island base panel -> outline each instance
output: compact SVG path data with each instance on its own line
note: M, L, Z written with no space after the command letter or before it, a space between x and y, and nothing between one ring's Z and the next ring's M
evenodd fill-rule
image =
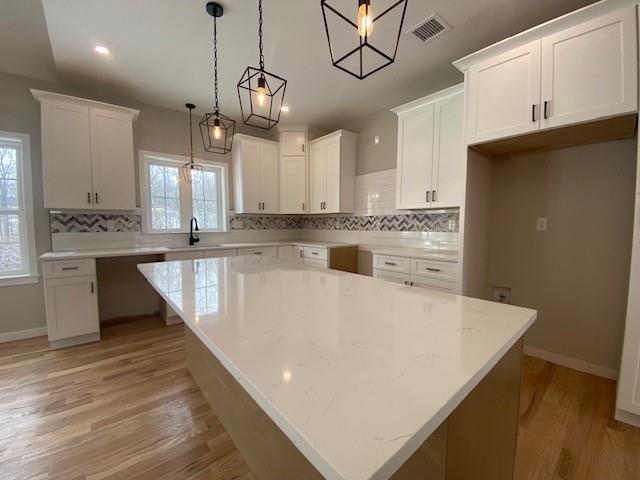
M432 480L512 480L517 434L519 398L522 369L522 338L509 351L454 411L392 476L392 480L413 480L417 478ZM258 405L189 328L185 328L185 344L188 368L200 388L241 454L257 478L266 480L297 479L313 480L324 478Z

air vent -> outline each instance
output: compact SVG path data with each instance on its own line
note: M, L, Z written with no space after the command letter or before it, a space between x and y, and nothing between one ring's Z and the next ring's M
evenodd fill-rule
M452 29L438 14L433 14L409 30L408 33L411 33L425 43L442 34Z

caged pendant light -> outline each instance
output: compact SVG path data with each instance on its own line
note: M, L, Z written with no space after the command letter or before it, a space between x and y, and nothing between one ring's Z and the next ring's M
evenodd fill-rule
M201 172L203 168L202 166L194 161L193 150L192 120L192 111L195 107L195 105L191 103L186 103L185 105L188 110L189 108L189 124L190 146L190 161L184 164L182 168L183 176L185 183L194 183L202 176L198 173Z
M265 70L264 63L262 26L263 22L262 0L258 0L259 20L259 68L247 67L237 86L243 120L245 124L269 130L278 124L286 90L287 80Z
M217 19L223 16L223 7L216 2L208 2L206 6L206 10L213 18L213 40L214 54L213 59L214 81L214 111L203 116L199 123L200 130L205 151L219 154L228 154L232 149L232 145L235 128L235 121L228 117L220 113L218 97L218 60L217 37Z
M350 0L354 8L347 11L341 11L326 0L320 0L332 64L337 68L361 80L394 63L398 48L407 6L409 0ZM378 10L371 9L374 1L377 6ZM332 43L332 32L335 39Z

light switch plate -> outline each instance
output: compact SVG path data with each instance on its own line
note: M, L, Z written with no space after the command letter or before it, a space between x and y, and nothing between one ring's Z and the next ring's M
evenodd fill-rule
M547 231L547 218L545 217L540 217L542 218L537 218L537 220L536 227L539 232Z

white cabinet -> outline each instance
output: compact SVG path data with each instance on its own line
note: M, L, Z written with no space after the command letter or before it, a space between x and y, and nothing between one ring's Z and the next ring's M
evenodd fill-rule
M290 245L285 246L277 246L277 259L288 262L293 264L294 258L294 247Z
M33 95L41 104L44 203L46 208L75 209L131 210L136 208L132 122L140 112L131 109L53 93L32 90Z
M459 291L457 279L457 272L458 266L457 262L445 262L405 256L394 256L378 254L374 254L373 263L374 270L373 276L387 281L416 287L434 289L451 293L455 293Z
M241 256L246 255L250 255L261 256L269 258L278 258L278 249L274 245L270 247L261 247L239 248L238 251L238 255Z
M301 130L299 131L285 131L280 133L280 141L281 155L286 156L304 156L306 151L306 144L307 140L305 131Z
M463 131L464 96L462 84L394 109L398 116L398 157L396 200L396 208L402 209L460 207L464 202L466 171L466 158Z
M279 213L278 168L278 144L274 142L239 134L234 136L233 149L233 165L235 209L236 213Z
M307 161L305 155L299 156L280 156L280 213L287 214L302 214L306 212L307 178Z
M298 264L303 264L304 262L304 247L300 246L294 246L293 257L293 263Z
M640 297L638 293L640 289L640 195L636 195L635 220L629 292L622 359L618 385L617 406L618 411L616 417L620 420L629 421L625 413L636 415L635 421L640 427Z
M467 75L468 82L467 117L467 144L475 144L561 126L571 125L637 111L637 42L636 7L633 5L550 33L526 44L487 58L481 58L468 66ZM463 69L464 60L456 62ZM504 50L504 42L499 48Z
M354 208L355 173L355 143L357 136L350 132L340 130L310 142L310 213L346 213L353 212Z
M100 330L98 311L97 288L95 269L95 260L87 260L52 262L47 262L44 266L44 283L48 338L54 347L63 347L85 342L99 340Z
M635 7L628 7L543 38L542 43L542 112L541 129L587 121L591 119L607 117L637 110L637 49Z

